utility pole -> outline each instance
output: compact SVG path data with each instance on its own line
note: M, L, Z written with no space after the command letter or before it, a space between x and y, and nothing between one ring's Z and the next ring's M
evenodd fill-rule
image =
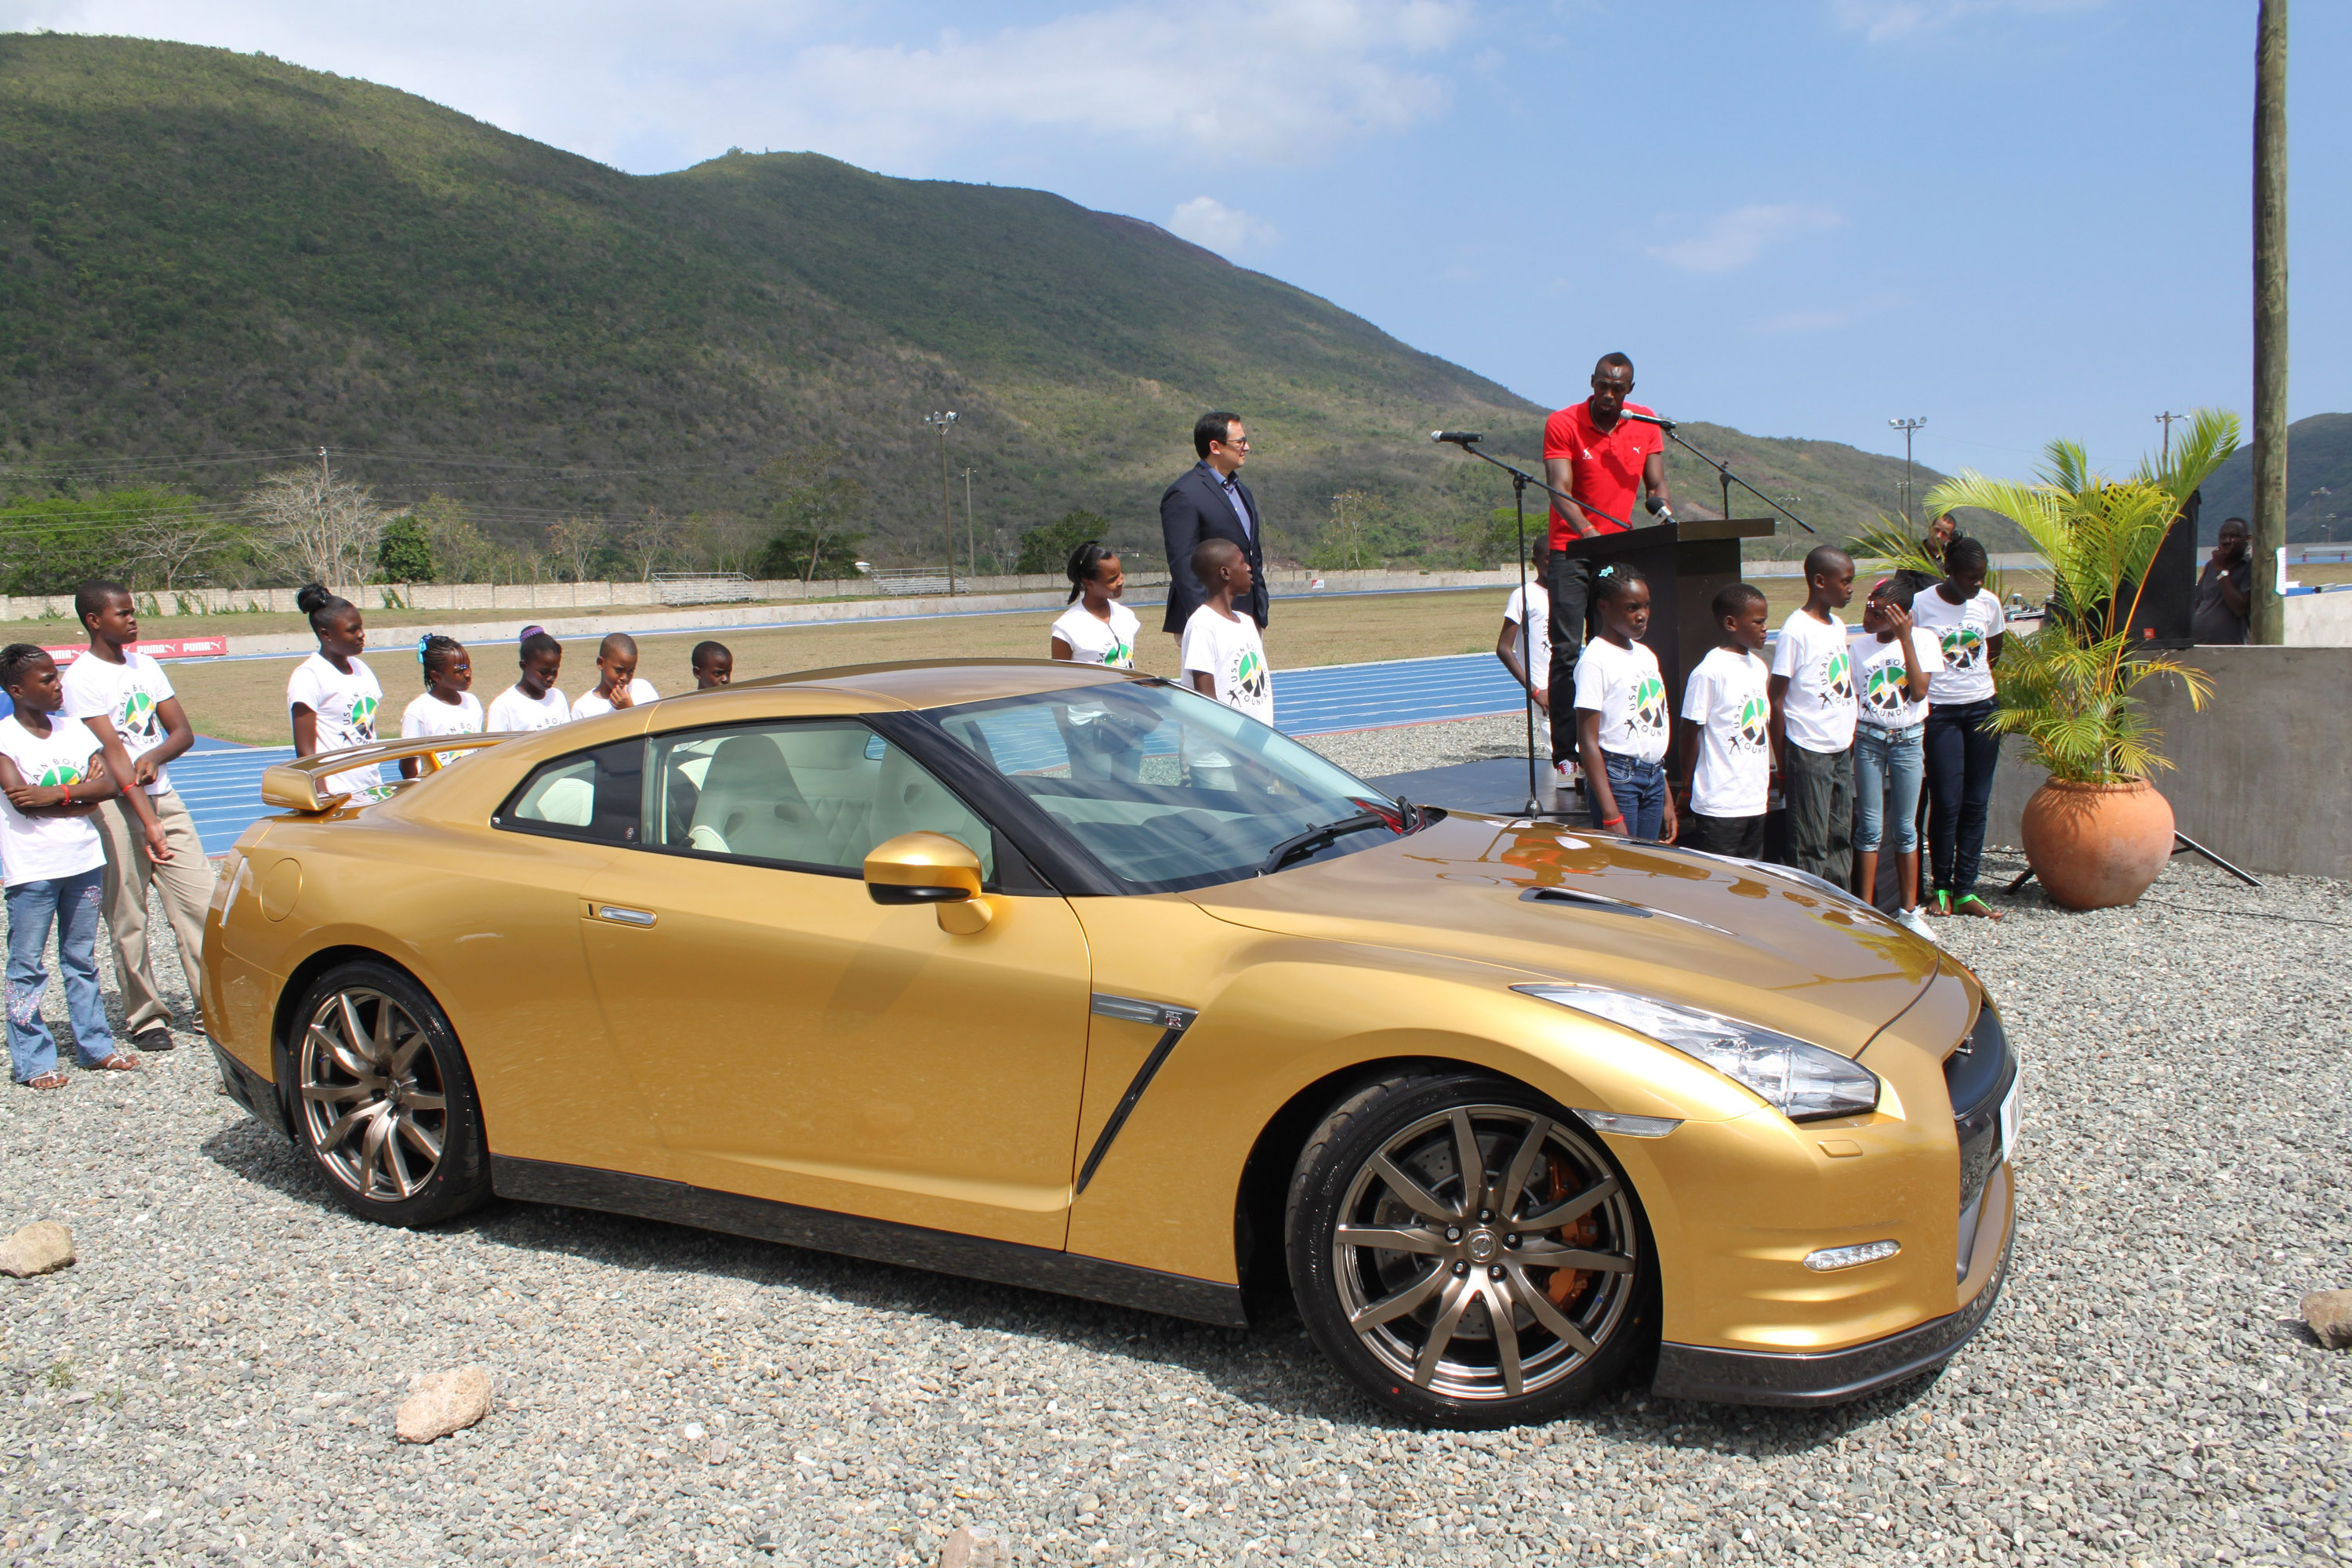
M934 412L925 417L924 424L937 427L940 436L943 518L947 544L948 593L952 596L956 592L956 574L947 440L949 430L957 419L955 411Z
M1906 479L1903 485L1905 512L1906 523L1916 529L1916 519L1911 514L1911 496L1913 489L1913 434L1927 422L1925 416L1888 420L1889 427L1903 431L1906 441Z
M975 578L979 575L976 564L976 534L973 527L971 496L971 478L974 470L969 467L961 470L966 490L967 570L970 576Z
M2252 518L2254 563L2250 641L2275 646L2284 641L2284 605L2277 588L2279 553L2286 546L2288 331L2286 119L2287 0L2260 0L2257 25L2253 178L2253 416Z
M2189 417L2168 411L2153 417L2163 426L2163 462L2168 468L2169 445L2169 427L2171 423Z

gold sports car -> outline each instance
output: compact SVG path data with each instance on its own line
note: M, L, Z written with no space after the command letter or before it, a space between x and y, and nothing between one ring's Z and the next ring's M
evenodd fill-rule
M1239 1326L1286 1290L1328 1358L1375 1402L1422 1422L1468 1426L1545 1420L1630 1377L1677 1397L1798 1406L1843 1400L1938 1367L1991 1310L2011 1246L2017 1064L1994 1008L1968 971L1848 896L1794 871L1394 801L1274 731L1161 680L1070 664L1013 660L837 668L673 698L526 736L391 742L273 769L263 793L282 808L238 840L207 921L205 1014L231 1093L296 1142L352 1212L395 1226L431 1225L498 1195L635 1215ZM362 762L408 756L428 771L367 801L321 795L326 778Z

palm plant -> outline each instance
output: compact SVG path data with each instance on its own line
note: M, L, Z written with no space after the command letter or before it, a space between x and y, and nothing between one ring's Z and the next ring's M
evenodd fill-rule
M2130 630L2153 560L2190 496L2237 447L2241 426L2233 413L2202 408L2164 458L2144 458L2130 478L2116 481L2093 469L2080 443L2050 442L2037 483L1998 480L1968 469L1936 488L1926 503L1934 510L1979 506L2017 522L2050 563L2053 578L2052 611L2039 632L2010 638L1999 668L2000 705L1992 727L2025 737L2031 758L2059 782L2103 784L2145 780L2153 771L2173 765L2160 752L2161 733L2149 723L2137 689L2146 680L2168 676L2182 679L2197 710L2212 691L2206 673L2168 657L2136 651Z

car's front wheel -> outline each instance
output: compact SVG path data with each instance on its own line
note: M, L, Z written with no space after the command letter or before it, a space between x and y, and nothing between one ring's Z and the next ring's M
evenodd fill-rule
M1303 1319L1325 1352L1377 1402L1415 1421L1480 1428L1549 1420L1614 1387L1655 1333L1655 1274L1635 1197L1594 1136L1570 1114L1524 1086L1472 1072L1402 1075L1360 1089L1335 1107L1309 1140L1292 1183L1286 1233L1289 1271Z
M319 977L299 1004L287 1056L293 1075L298 1137L344 1205L366 1218L401 1226L430 1226L477 1206L489 1196L488 1164L479 1110L467 1066L453 1030L433 998L409 975L384 963L362 960L340 965Z

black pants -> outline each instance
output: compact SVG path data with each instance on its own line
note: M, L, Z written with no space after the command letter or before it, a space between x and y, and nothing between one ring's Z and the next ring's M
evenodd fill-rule
M1929 844L1934 891L1948 891L1955 900L1973 892L1978 879L2000 740L1985 723L1997 709L1994 700L1961 705L1931 705L1924 740L1929 812Z
M1583 558L1552 555L1548 574L1551 648L1549 676L1552 760L1556 763L1577 755L1578 742L1572 696L1574 668L1587 634L1591 607L1591 563Z
M1783 782L1788 863L1843 888L1850 885L1854 787L1852 748L1834 753L1814 752L1791 741L1785 747Z
M1763 856L1766 817L1763 814L1740 817L1712 817L1691 813L1682 816L1679 842L1685 847L1702 852L1746 859L1759 859Z

